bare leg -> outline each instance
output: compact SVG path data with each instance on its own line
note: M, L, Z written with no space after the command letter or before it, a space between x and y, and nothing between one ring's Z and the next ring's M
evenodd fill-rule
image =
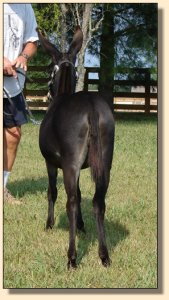
M4 170L7 171L11 171L16 157L17 151L21 136L21 127L14 127L12 128L4 128L3 132L4 138L3 148L4 158Z

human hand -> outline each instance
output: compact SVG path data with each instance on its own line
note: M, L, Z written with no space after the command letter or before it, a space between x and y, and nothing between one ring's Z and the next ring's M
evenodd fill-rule
M11 63L13 67L17 69L18 68L19 68L23 69L26 73L27 69L27 59L21 55L19 56Z
M4 57L3 68L3 74L7 76L12 76L16 78L17 78L17 75L15 67L14 67L8 58Z

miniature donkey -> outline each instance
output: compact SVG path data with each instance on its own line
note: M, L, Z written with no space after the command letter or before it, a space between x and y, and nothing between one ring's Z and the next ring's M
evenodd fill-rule
M110 260L106 244L104 229L105 197L109 183L110 172L112 161L114 142L114 120L111 109L108 103L99 93L85 92L83 91L75 93L76 76L76 72L74 64L78 53L82 46L83 36L81 29L77 25L72 42L67 53L62 53L37 29L41 45L46 49L47 53L51 56L53 68L49 85L49 90L52 100L40 128L39 144L41 152L46 162L49 183L48 188L48 214L46 228L52 228L54 224L54 206L57 196L57 171L60 167L63 171L64 184L67 195L67 201L66 208L69 221L69 237L68 260L68 267L76 268L76 259L77 255L76 251L75 242L76 230L78 229L85 232L81 209L81 194L79 186L79 182L80 170L86 168L90 167L92 177L95 183L95 192L93 200L94 213L96 217L99 245L99 255L103 265L108 267Z

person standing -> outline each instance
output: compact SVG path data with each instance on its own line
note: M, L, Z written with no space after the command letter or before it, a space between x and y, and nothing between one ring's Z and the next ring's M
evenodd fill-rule
M3 164L4 172L3 170L4 192L4 200L15 203L16 199L10 194L6 187L7 185L8 179L13 167L17 153L18 146L21 138L21 126L27 122L27 113L24 100L22 93L25 81L25 76L27 69L27 62L33 57L37 51L37 46L38 36L36 30L37 25L34 13L31 4L22 4L12 3L10 4L4 4L4 42L3 65L3 160L4 158Z

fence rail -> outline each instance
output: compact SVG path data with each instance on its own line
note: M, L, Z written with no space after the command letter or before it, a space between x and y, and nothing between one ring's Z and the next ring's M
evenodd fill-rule
M126 79L120 80L114 80L113 84L114 88L112 102L112 106L115 111L121 110L140 111L144 112L149 113L153 111L157 111L157 92L152 92L151 87L157 88L157 81L151 79L151 74L148 68L142 69L133 69L131 70L137 74L139 73L143 74L143 80L130 80ZM28 77L31 80L27 79L26 82L24 92L26 98L29 106L32 109L45 109L48 107L49 103L47 99L48 88L47 83L49 80L49 75L47 72L47 66L29 66ZM84 87L84 90L96 92L99 82L99 68L86 68ZM145 91L136 92L128 91L132 87L138 87L142 87ZM117 72L125 75L129 71L126 69L122 69ZM128 87L127 91L117 91L117 86L119 90L120 89ZM97 79L96 76L91 76L94 78L90 78L90 74L98 74Z

